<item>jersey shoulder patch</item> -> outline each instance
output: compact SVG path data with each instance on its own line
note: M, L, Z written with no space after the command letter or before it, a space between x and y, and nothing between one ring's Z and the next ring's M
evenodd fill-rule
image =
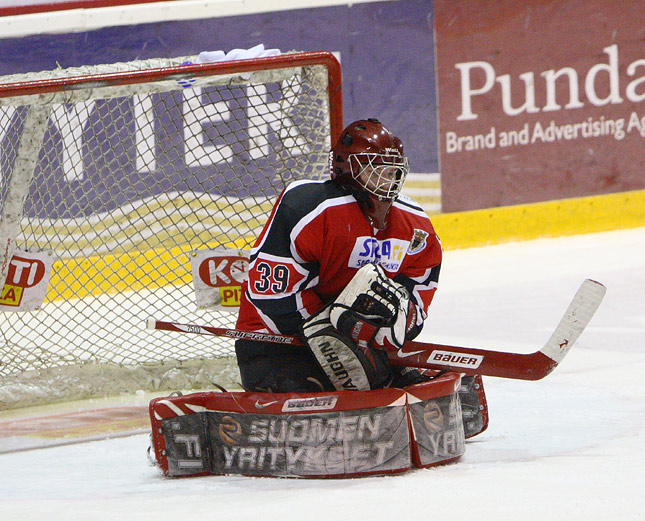
M415 254L421 251L426 247L427 243L427 239L429 235L428 231L417 228L414 228L413 235L408 249L408 253Z

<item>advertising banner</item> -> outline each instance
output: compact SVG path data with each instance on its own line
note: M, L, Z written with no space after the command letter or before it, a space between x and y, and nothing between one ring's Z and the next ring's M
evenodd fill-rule
M204 51L248 49L259 44L286 51L330 51L336 54L343 67L343 97L345 123L374 116L378 118L402 139L414 173L438 173L435 77L433 42L432 3L425 0L398 0L375 2L359 2L192 20L167 21L85 31L79 28L58 34L41 34L17 38L0 38L0 75L161 57L190 56ZM176 138L177 123L173 121L160 127L172 140ZM122 124L124 130L136 123L128 121ZM154 104L165 102L154 96ZM92 114L88 108L82 114ZM74 121L75 128L82 122Z
M442 194L443 212L460 211L633 190L645 188L645 177L642 170L645 158L645 42L641 37L645 16L642 0L631 0L615 3L598 0L568 0L558 2L535 0L512 4L478 1L456 3L450 0L435 0L435 10Z
M200 308L220 309L230 307L238 307L240 303L242 283L248 278L249 250L238 250L221 247L209 250L195 250L191 255L191 265L196 305Z
M52 255L48 252L38 252L16 251L8 264L7 275L3 285L0 289L0 311L34 311L42 306L47 292L53 261Z

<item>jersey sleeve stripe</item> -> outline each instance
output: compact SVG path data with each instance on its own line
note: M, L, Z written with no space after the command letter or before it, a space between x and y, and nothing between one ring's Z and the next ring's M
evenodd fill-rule
M260 310L253 302L251 298L248 298L249 303L253 306L253 308L262 321L267 327L266 332L277 334L281 334L281 332L277 326L271 318ZM265 332L260 330L257 332Z
M418 277L409 277L416 283L413 292L413 297L417 306L422 310L424 321L426 317L427 319L425 310L427 302L426 303L421 295L422 292L434 292L438 287L438 274L441 266L439 265L429 269L422 275Z

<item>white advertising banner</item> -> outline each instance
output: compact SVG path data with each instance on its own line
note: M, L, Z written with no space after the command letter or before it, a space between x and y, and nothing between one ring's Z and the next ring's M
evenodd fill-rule
M241 284L248 279L249 252L245 250L239 250L222 247L213 249L195 250L191 256L191 267L192 271L196 305L200 308L221 309L236 307L240 306Z
M9 263L6 279L0 293L0 311L34 311L42 306L47 292L54 257L49 252L15 252Z

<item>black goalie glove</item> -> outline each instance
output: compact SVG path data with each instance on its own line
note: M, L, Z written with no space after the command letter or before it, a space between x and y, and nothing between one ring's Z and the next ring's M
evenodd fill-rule
M416 307L411 300L405 287L386 276L382 267L375 264L368 264L361 268L331 306L330 313L330 321L341 334L354 340L357 344L384 349L391 346L399 349L405 342L407 333L416 323L417 316Z

